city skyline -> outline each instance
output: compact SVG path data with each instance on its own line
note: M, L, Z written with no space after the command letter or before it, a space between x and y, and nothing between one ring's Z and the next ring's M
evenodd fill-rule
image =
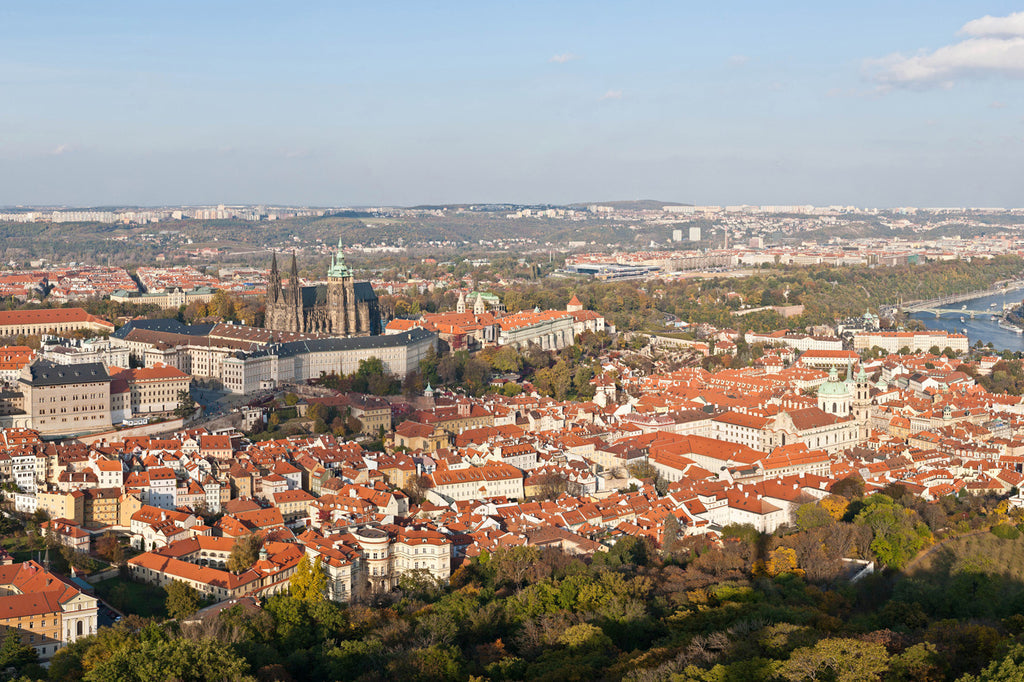
M276 204L321 206L483 203L559 204L626 199L652 199L700 204L791 204L883 206L1020 206L1018 160L1024 144L1024 12L1006 2L979 4L865 3L839 8L797 3L781 8L743 4L730 14L663 3L493 7L459 4L381 8L317 4L285 9L264 5L183 5L165 11L114 2L87 9L70 4L0 8L0 79L8 95L0 109L0 205L146 205Z

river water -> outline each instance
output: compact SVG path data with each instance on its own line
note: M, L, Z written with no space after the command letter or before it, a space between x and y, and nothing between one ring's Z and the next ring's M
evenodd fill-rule
M999 350L1024 351L1024 336L999 328L997 321L992 321L990 316L1001 314L1004 303L1019 304L1024 296L1024 290L1013 290L1002 294L992 294L943 306L955 311L941 314L937 319L933 313L921 312L911 313L910 317L921 320L928 329L960 333L965 331L972 345L980 339L984 345L990 342ZM989 311L972 319L966 314L960 312L961 306L966 306L968 310ZM959 321L962 315L965 321Z

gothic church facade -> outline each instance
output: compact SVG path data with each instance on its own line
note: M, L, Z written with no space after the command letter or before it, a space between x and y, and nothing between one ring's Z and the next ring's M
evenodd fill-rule
M381 316L377 297L369 282L354 282L352 272L346 265L339 240L338 253L332 258L327 284L304 286L300 285L296 259L293 252L287 287L283 282L274 253L269 278L266 302L265 327L271 330L313 334L324 334L341 337L377 335L381 333Z

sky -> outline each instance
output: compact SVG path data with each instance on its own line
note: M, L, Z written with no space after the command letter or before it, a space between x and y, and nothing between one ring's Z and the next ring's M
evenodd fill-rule
M21 2L0 4L0 206L266 204L341 206L506 202L555 204L641 199L701 204L1024 207L1024 3L986 2L672 2L300 2Z

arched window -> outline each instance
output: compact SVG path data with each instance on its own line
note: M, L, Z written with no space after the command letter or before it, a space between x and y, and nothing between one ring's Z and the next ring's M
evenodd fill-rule
M78 636L82 636L83 634L83 622L82 620L78 620L76 624L76 635Z
M837 403L833 401L832 410L834 414L837 413Z

